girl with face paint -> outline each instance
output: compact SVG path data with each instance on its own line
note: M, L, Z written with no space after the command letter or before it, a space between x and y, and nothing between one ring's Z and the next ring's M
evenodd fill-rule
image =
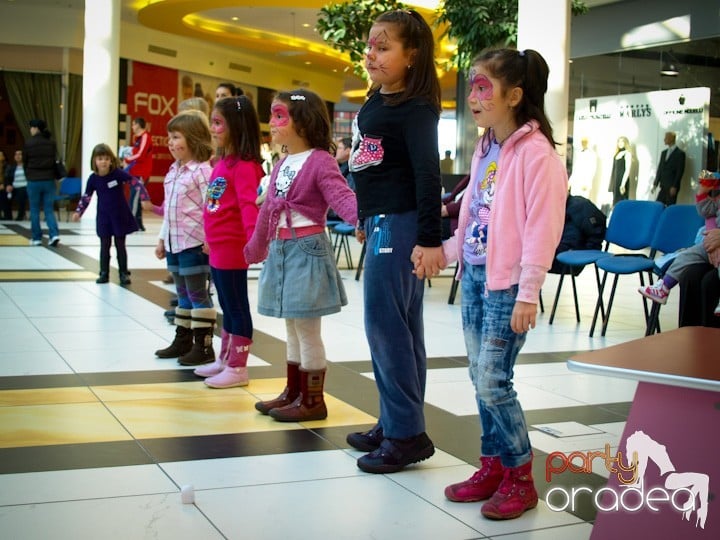
M528 331L535 326L539 292L553 259L563 230L568 181L564 164L556 152L551 127L544 110L544 96L547 89L548 66L540 54L532 50L499 49L488 51L476 57L470 72L468 106L477 125L485 129L472 158L470 182L462 200L457 231L443 246L448 263L459 260L458 277L461 281L463 326L468 354L470 376L474 386L482 432L480 468L469 480L447 486L445 496L455 502L487 501L481 506L481 514L491 519L511 519L536 506L538 499L531 472L532 454L524 415L513 386L513 368Z
M324 101L313 92L301 89L277 94L271 105L270 132L274 144L283 146L287 153L274 167L267 189L267 196L261 207L255 232L245 249L245 258L251 263L265 260L258 282L258 313L285 319L287 335L287 380L285 389L277 398L256 403L257 410L280 422L295 422L324 419L328 416L324 398L324 385L327 363L321 332L321 316L338 312L348 302L326 230L326 215L330 206L347 223L357 222L357 206L354 193L348 186L334 157L335 149L328 112Z
M247 385L249 381L247 362L253 335L253 327L247 289L247 274L248 264L243 255L243 249L254 231L258 212L255 202L260 181L264 175L260 151L261 139L259 121L255 108L246 96L219 98L212 111L210 127L214 142L221 156L212 171L204 207L203 219L212 278L223 313L223 326L221 332L221 350L214 363L196 368L195 374L204 378L207 386L220 389Z

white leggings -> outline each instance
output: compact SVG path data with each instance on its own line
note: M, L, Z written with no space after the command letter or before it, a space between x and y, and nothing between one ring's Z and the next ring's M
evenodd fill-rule
M286 319L287 339L287 362L300 364L301 368L306 371L312 371L325 369L327 364L325 349L322 341L321 332L321 318L302 318Z

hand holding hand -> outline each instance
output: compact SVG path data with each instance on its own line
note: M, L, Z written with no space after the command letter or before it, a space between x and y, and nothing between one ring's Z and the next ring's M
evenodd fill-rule
M74 212L71 217L71 220L74 222L79 222L81 218L81 217L80 213L76 212Z
M442 247L429 247L415 246L412 253L411 257L414 267L413 273L420 279L436 277L440 271L446 267L446 263Z

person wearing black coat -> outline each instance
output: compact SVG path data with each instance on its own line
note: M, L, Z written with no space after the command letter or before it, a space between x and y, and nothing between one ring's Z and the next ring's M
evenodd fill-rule
M57 158L56 147L44 120L34 119L29 122L31 136L25 143L23 154L25 173L28 184L27 188L30 204L31 232L32 236L30 244L34 246L42 245L42 231L40 223L40 212L43 212L48 229L49 239L49 245L56 247L60 241L58 225L54 214L54 198L56 194L55 162Z

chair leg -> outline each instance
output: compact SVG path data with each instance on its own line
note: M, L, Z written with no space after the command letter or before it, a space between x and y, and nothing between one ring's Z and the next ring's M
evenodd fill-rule
M575 279L575 275L571 273L571 280L573 292L574 301L576 316L576 321L579 325L580 321L580 316L578 299L576 283Z
M542 289L540 289L539 294L539 304L541 313L544 313L544 304L542 294Z
M605 315L603 304L603 297L604 289L607 277L607 272L604 273L601 283L599 280L599 274L596 266L596 273L598 280L598 299L594 311L593 318L589 334L590 337L593 337L594 331L596 324L599 312L602 311L602 318L604 321Z
M549 324L552 325L553 323L559 299L560 294L564 279L565 274L564 268L560 275L560 277L553 304L549 320Z
M451 287L448 299L448 304L454 304L459 283L456 279L459 267L459 262L456 264L452 280Z
M355 278L356 281L359 281L363 266L365 256L367 247L367 242L363 242L363 244L361 250L360 256L356 273Z
M647 324L645 336L649 336L657 332L660 333L659 322L659 315L661 304L654 302L651 310L650 317Z
M599 270L597 266L595 265L594 264L594 268L598 290L600 293L601 287L600 278L599 274ZM602 318L605 318L604 303L602 296L603 295L599 295L600 303L600 310Z
M607 310L606 312L606 316L603 321L603 325L601 334L601 338L605 336L609 320L617 284L619 278L619 274L615 274L614 281L613 279L613 284L608 302Z

